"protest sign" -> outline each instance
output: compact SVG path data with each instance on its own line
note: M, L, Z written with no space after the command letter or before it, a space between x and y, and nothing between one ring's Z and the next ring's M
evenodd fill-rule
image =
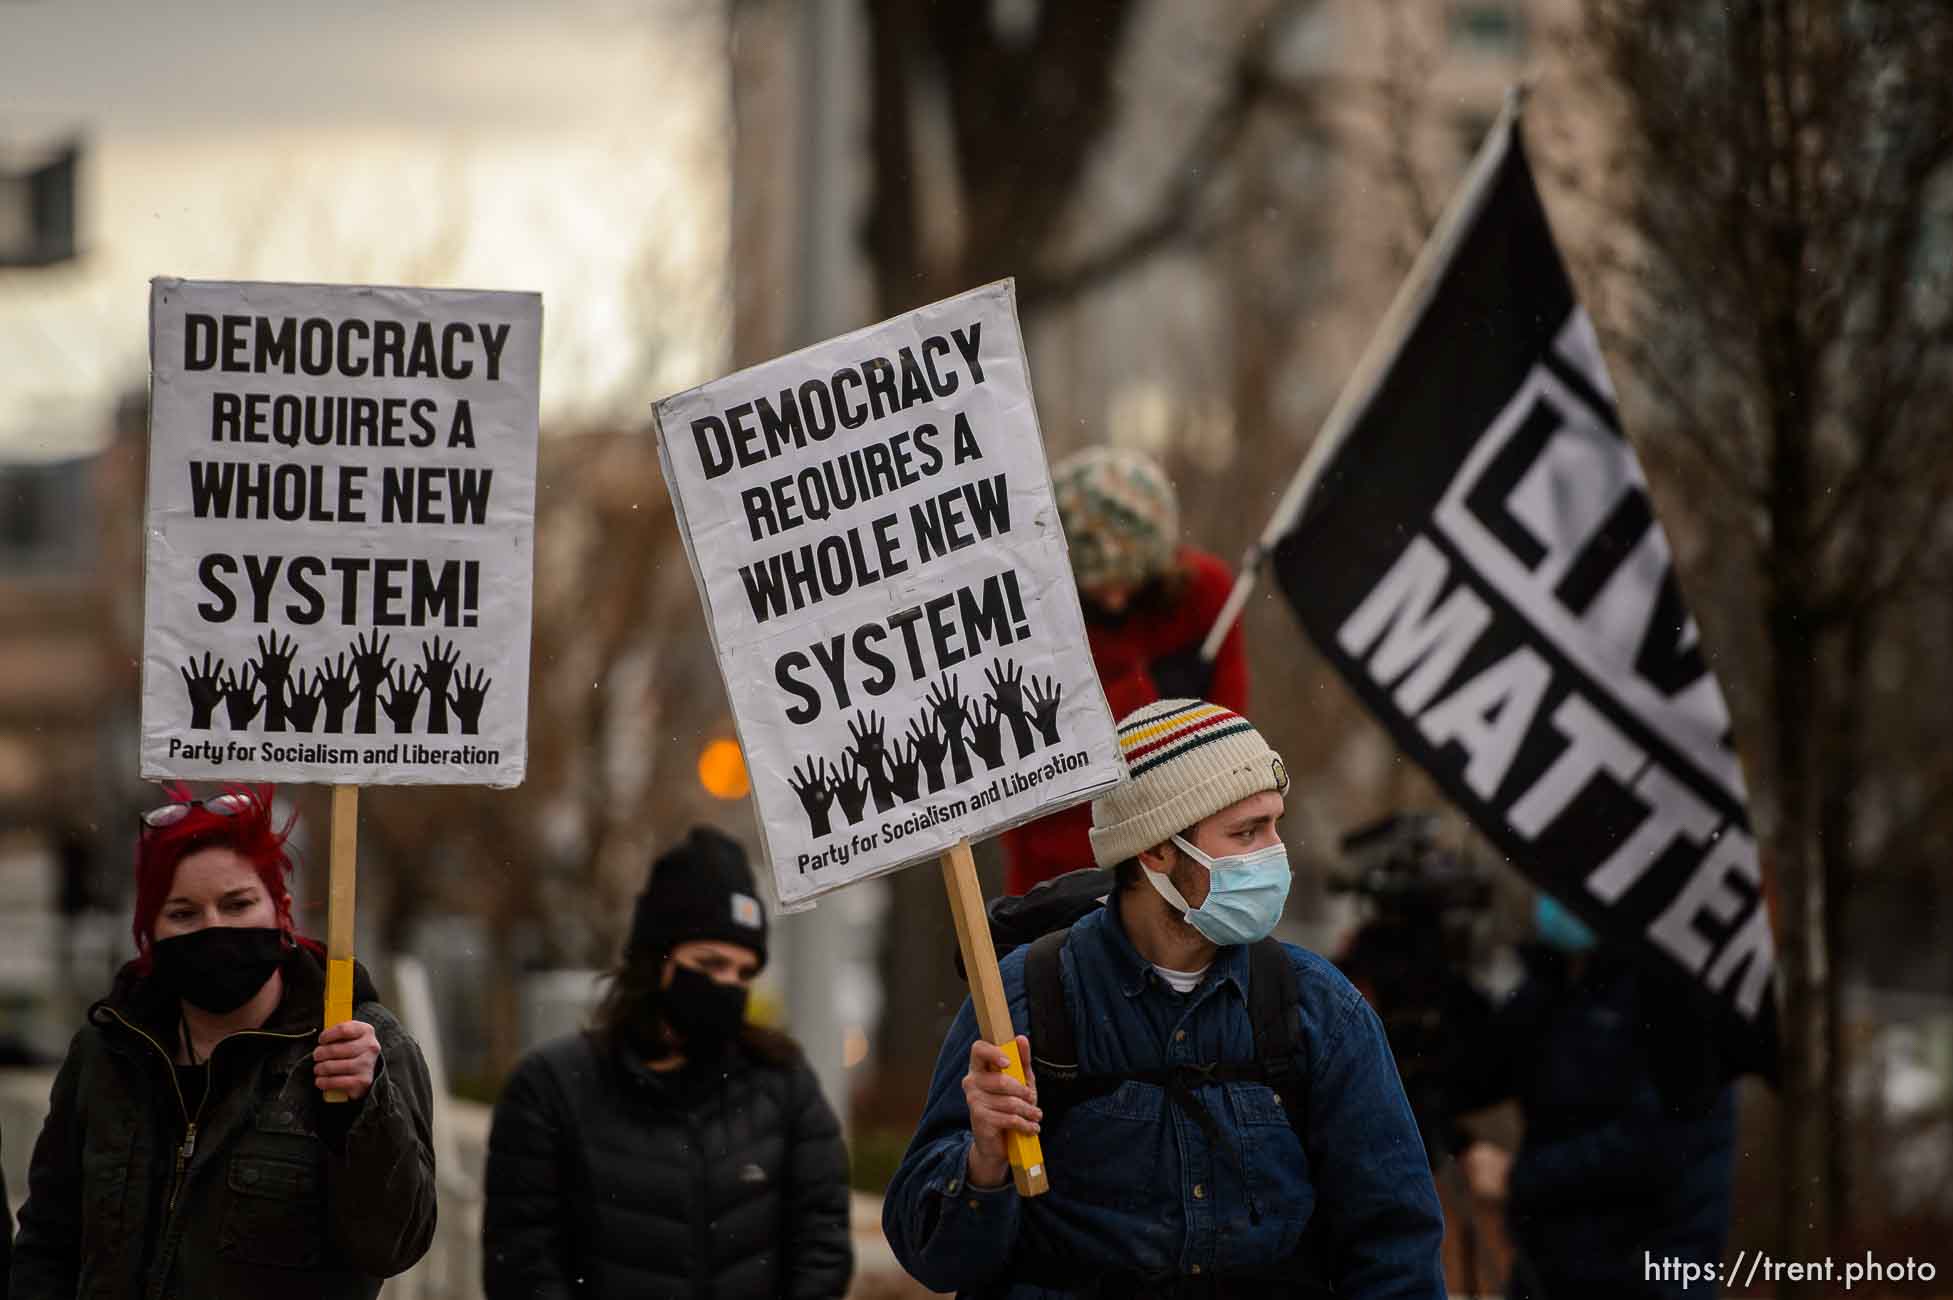
M520 784L525 770L541 315L539 294L156 279L151 293L151 431L147 499L141 771L144 778L253 779L330 784Z
M1097 682L1050 483L1009 281L1002 281L660 401L660 448L750 769L765 851L788 910L836 887L904 865L1106 789L1122 772L1112 720Z

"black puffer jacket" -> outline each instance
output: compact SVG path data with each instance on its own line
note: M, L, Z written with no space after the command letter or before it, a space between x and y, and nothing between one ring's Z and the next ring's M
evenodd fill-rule
M550 1042L523 1058L496 1107L489 1145L483 1230L484 1283L487 1300L663 1300L685 1296L722 1300L811 1300L843 1296L852 1274L846 1153L836 1120L804 1060L771 1065L741 1046L710 1070L696 1063L671 1073L655 1073L594 1035L578 1034Z
M429 1077L418 1047L377 1000L364 970L355 971L355 1016L375 1027L382 1058L371 1090L358 1102L328 1106L313 1082L310 1057L322 1024L324 969L308 950L297 948L283 965L284 997L262 1029L225 1038L212 1052L207 1100L180 1097L167 1049L180 1014L175 1001L127 968L73 1040L52 1089L50 1110L35 1148L12 1261L11 1300L373 1300L384 1278L412 1266L431 1243L436 1216ZM180 1175L175 1167L186 1137L186 1109L196 1117L195 1145Z

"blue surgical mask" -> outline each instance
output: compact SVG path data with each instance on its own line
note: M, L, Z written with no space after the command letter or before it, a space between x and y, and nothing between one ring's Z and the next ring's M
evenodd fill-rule
M1536 896L1534 916L1535 932L1541 943L1562 953L1571 954L1589 951L1596 946L1597 938L1593 931L1574 914L1552 897L1543 893Z
M1187 922L1216 946L1251 944L1270 935L1282 914L1291 879L1285 844L1279 842L1252 853L1213 858L1192 846L1177 834L1171 838L1181 850L1210 871L1208 895L1199 908L1190 908L1169 877L1142 866L1142 871L1157 892L1183 915Z

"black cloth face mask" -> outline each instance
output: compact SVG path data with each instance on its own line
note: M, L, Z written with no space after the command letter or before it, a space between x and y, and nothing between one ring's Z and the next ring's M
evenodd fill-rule
M237 1010L258 993L283 961L287 952L283 930L272 928L209 926L192 932L154 941L152 975L161 985L183 1001L215 1016Z
M659 1008L668 1024L681 1037L683 1050L691 1056L708 1056L720 1052L738 1033L745 1019L750 990L737 984L723 984L703 973L682 964L675 964L670 985L660 992Z

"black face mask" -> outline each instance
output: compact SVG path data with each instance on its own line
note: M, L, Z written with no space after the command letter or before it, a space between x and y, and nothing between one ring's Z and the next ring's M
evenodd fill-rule
M186 934L158 940L152 945L153 977L178 998L208 1013L220 1016L236 1010L258 993L286 956L284 933L276 928L210 926Z
M709 1056L719 1053L741 1029L747 1008L749 989L735 984L722 984L711 977L682 964L675 964L671 984L660 992L660 1009L666 1021L682 1040L684 1050L691 1056Z

